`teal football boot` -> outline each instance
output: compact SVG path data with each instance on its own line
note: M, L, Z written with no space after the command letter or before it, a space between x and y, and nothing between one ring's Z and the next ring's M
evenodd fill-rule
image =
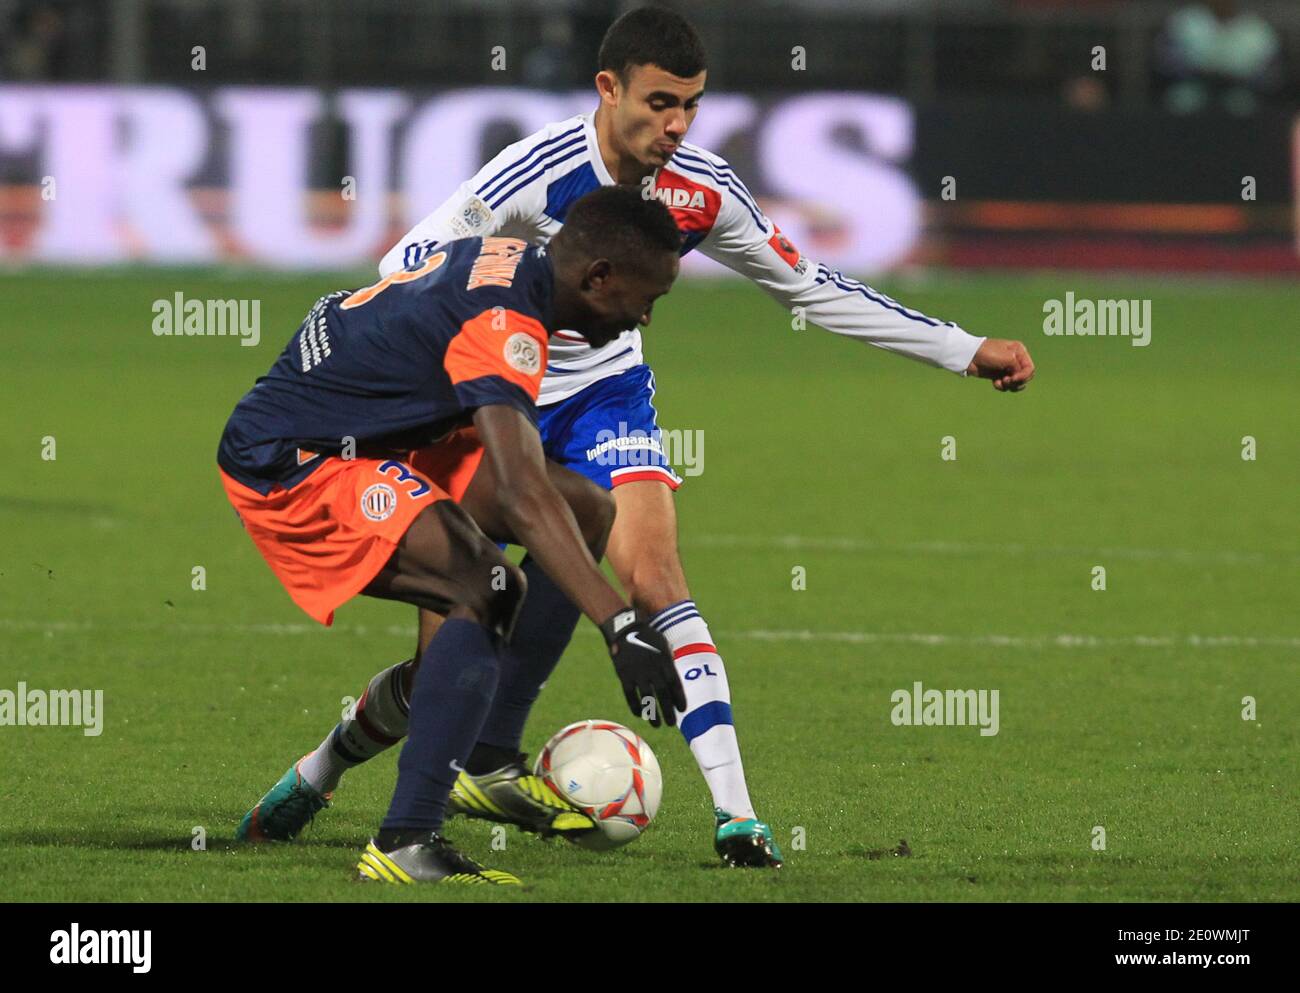
M332 794L322 794L301 778L296 762L242 819L235 833L236 840L243 842L291 841L312 821L316 813L328 806Z
M720 808L715 808L716 827L714 846L717 853L729 867L757 867L780 868L783 864L781 852L774 839L773 832L767 824L756 819L735 817Z

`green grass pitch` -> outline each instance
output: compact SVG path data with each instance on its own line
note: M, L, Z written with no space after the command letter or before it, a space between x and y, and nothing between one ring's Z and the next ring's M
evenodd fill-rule
M645 838L603 856L509 832L499 852L486 825L452 822L450 834L470 853L525 878L525 892L363 886L350 881L357 852L384 811L394 778L395 750L354 773L300 843L248 850L229 841L238 818L295 758L319 741L372 673L412 650L414 611L394 604L354 602L327 632L299 614L240 530L218 484L213 452L230 407L272 360L319 292L367 281L366 274L287 276L146 271L11 273L0 278L5 419L0 442L0 687L103 689L105 729L0 727L0 890L11 900L417 901L422 900L892 901L1289 900L1299 899L1300 537L1300 418L1295 385L1300 287L1284 284L1047 277L936 277L883 284L905 302L979 332L1025 339L1041 370L1029 392L1013 397L810 328L795 332L781 309L745 283L685 283L659 305L646 338L663 426L705 432L703 472L679 491L681 546L692 588L726 660L751 789L788 855L780 874L727 871L714 862L708 794L679 735L644 729L665 770L664 806ZM537 707L525 743L532 752L562 724L593 715L631 723L598 638L585 624ZM155 338L150 304L180 291L188 297L261 299L262 345L250 349L229 338ZM1076 297L1152 299L1153 339L1044 337L1043 301ZM999 690L1001 729L893 726L889 695L918 681L931 688ZM1106 568L1107 590L1092 590L1093 567ZM956 461L940 458L944 437L956 438ZM1257 459L1242 459L1242 437L1256 438ZM206 569L206 590L191 589L193 567ZM1255 698L1258 719L1243 720L1243 697ZM42 459L44 437L55 438L56 460ZM792 589L795 566L806 570L806 590Z

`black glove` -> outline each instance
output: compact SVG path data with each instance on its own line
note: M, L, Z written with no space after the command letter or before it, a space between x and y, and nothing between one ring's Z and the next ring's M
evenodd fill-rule
M638 621L634 610L626 609L617 613L600 625L624 691L626 702L634 715L642 717L643 697L653 697L656 701L655 717L649 721L654 728L660 726L661 719L671 726L676 726L676 712L686 708L686 696L673 662L672 653L663 635L644 621Z

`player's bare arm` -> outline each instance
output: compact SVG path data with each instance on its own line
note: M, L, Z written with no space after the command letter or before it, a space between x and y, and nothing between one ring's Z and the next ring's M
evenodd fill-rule
M532 554L586 616L598 625L627 605L602 574L569 506L549 480L539 436L530 421L516 409L499 405L480 408L474 415L474 424L484 445L485 457L496 480L497 509L510 531L510 536Z
M473 417L484 446L485 458L496 477L499 509L511 531L513 539L525 547L577 607L605 633L631 711L641 714L644 698L653 697L657 702L654 725L660 713L671 726L676 722L676 711L685 707L685 695L667 647L656 633L635 620L635 613L603 576L568 505L550 481L536 428L515 409L502 406L481 407Z

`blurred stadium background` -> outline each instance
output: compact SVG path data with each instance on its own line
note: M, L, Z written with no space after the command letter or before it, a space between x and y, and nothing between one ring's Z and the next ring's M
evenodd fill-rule
M755 802L781 832L809 829L783 880L709 872L709 797L680 736L653 736L668 787L652 838L607 856L512 841L501 865L537 883L530 900L1296 900L1295 756L1300 753L1296 612L1300 413L1295 404L1300 3L1048 2L695 2L676 5L698 24L710 56L709 90L689 138L726 156L799 249L976 333L1025 339L1041 375L1016 399L789 324L791 316L743 282L685 279L658 308L647 341L665 428L707 432L708 473L679 491L682 548L695 596L725 652ZM0 338L9 404L0 458L0 686L102 687L109 708L102 738L65 729L3 729L9 761L0 779L0 889L11 900L420 900L342 886L354 849L388 799L396 750L357 771L308 844L273 854L230 850L237 819L374 671L410 652L415 618L390 603L351 603L329 631L306 621L238 530L212 463L223 421L321 293L374 280L378 259L404 232L508 141L596 104L591 81L599 38L625 3L349 0L0 0ZM573 719L624 713L597 636L585 625L532 717L527 750ZM920 679L928 687L997 687L1006 701L1001 733L893 726L889 694ZM1155 346L1040 334L1045 305L1065 295L1151 304ZM155 313L181 298L259 306L260 344L214 336L159 339ZM487 825L455 827L470 852L490 851ZM191 840L201 826L217 857L198 860ZM961 461L940 458L941 440L959 434ZM1108 855L1090 848L1098 824L1111 833ZM916 857L887 858L904 838Z
M700 0L680 7L696 21L710 54L709 104L690 137L730 158L767 210L807 253L849 271L872 273L910 265L1296 273L1300 243L1295 188L1300 166L1300 3L1134 0L807 0L737 4ZM394 0L0 0L0 263L227 262L308 268L369 267L396 238L500 147L545 122L591 106L594 53L606 25L629 4L600 0L398 2ZM339 195L348 176L356 197Z

